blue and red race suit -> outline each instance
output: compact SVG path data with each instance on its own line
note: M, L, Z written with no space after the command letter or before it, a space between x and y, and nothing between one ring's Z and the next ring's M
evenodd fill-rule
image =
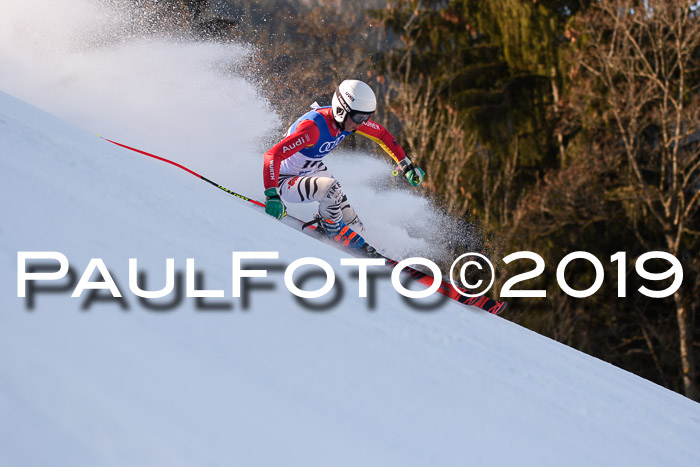
M301 176L313 173L316 167L324 165L319 163L331 151L350 133L342 130L332 116L332 111L330 107L321 107L310 111L299 118L289 129L284 139L264 153L264 161L263 176L265 189L277 187L280 174ZM388 130L372 120L367 120L355 132L378 143L397 164L406 157L402 148Z

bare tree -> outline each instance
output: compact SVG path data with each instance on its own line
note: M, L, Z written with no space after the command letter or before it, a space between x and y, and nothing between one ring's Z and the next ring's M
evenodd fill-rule
M386 106L401 120L404 139L412 159L424 167L430 177L426 180L425 188L441 195L449 211L461 217L468 212L470 199L464 187L470 185L467 180L468 174L465 170L469 162L478 154L476 133L467 129L459 120L459 114L448 107L440 105L430 79L426 80L425 86L418 87L412 84L408 74L401 82L393 81L389 84L391 92L385 93Z
M698 79L700 75L700 21L694 0L608 0L593 3L588 12L571 26L580 45L577 58L580 68L572 70L572 75L593 90L586 110L578 114L581 119L597 120L605 141L600 146L602 150L622 158L624 171L621 175L633 216L642 218L653 234L638 237L650 247L662 245L669 252L690 266L698 250L698 210L700 206L700 123L700 100ZM691 309L693 295L689 287L681 287L673 296L675 302L683 385L686 396L698 400L699 396L695 371Z

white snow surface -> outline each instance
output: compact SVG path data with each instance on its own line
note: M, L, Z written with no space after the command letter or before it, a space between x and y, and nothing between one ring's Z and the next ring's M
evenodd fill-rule
M700 465L700 405L652 383L482 311L452 303L429 313L407 307L387 281L379 281L374 310L357 293L357 282L339 266L343 253L294 231L175 167L126 151L1 92L0 97L0 186L2 190L0 241L0 465L466 465ZM191 298L169 311L156 312L141 306L128 288L128 258L135 256L153 284L163 284L165 258L174 257L177 271L184 271L185 258L194 257L209 289L223 289L230 298L231 251L278 251L285 263L306 256L320 257L332 265L347 289L338 305L320 313L298 306L277 272L260 281L274 285L274 290L254 290L247 311L236 298L207 299L232 306L228 311L200 311ZM33 310L17 294L17 255L18 251L58 251L66 255L79 278L91 257L102 258L130 306L126 312L113 302L94 302L84 311L85 297L70 298L71 290L37 294Z
M120 24L117 16L107 18L86 0L60 2L4 0L0 18L0 102L0 466L234 465L239 466L321 465L482 466L700 465L700 405L664 388L483 311L448 302L430 313L407 306L384 277L377 282L374 307L357 295L358 281L350 268L339 266L343 253L295 231L178 168L120 148L95 136L95 132L181 163L245 195L260 196L260 146L280 121L250 83L221 75L218 63L246 53L246 46L173 42L162 38L125 38L121 32L100 33ZM313 311L299 304L286 288L280 270L250 281L268 289L251 289L248 307L232 296L232 251L279 251L278 267L309 255L331 263L343 290L339 302L325 311ZM425 226L439 218L421 198L401 190L372 190L379 180L362 180L356 159L380 172L389 166L367 155L346 153L336 163L367 222L378 239L394 235L396 254L421 248L425 240L405 234L396 205L427 210ZM92 258L101 258L124 296L125 310L115 301L88 301L89 289L76 299L66 279L55 282L63 289L36 293L33 304L17 296L19 251L59 251L67 257L77 281ZM226 297L204 299L225 309L204 309L191 297L162 312L145 307L129 289L128 258L135 258L147 277L146 289L159 289L165 282L165 258L175 258L175 270L184 275L186 258L193 258L205 281L201 288L223 290ZM76 46L87 37L101 38L89 51ZM316 288L320 282L310 280L303 288ZM384 227L387 218L399 225Z

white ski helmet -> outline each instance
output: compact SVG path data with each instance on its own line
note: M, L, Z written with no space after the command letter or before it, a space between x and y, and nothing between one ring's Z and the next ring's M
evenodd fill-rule
M345 80L337 87L332 99L332 112L335 120L344 130L344 124L348 116L358 124L367 121L376 110L376 98L374 93L370 87L364 82L357 80Z

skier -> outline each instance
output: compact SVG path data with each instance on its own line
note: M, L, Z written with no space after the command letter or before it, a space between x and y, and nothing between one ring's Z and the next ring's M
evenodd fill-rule
M365 229L338 182L321 160L349 134L358 133L378 143L393 159L412 186L417 186L423 181L424 171L414 165L393 136L383 127L370 119L376 109L376 97L371 88L364 82L357 80L345 80L335 90L331 107L320 107L316 102L311 106L312 110L302 116L293 123L282 140L267 151L264 155L263 175L266 200L265 211L279 220L287 214L283 200L290 203L319 202L318 221L320 230L337 241L355 248L362 248L365 243L363 236Z

